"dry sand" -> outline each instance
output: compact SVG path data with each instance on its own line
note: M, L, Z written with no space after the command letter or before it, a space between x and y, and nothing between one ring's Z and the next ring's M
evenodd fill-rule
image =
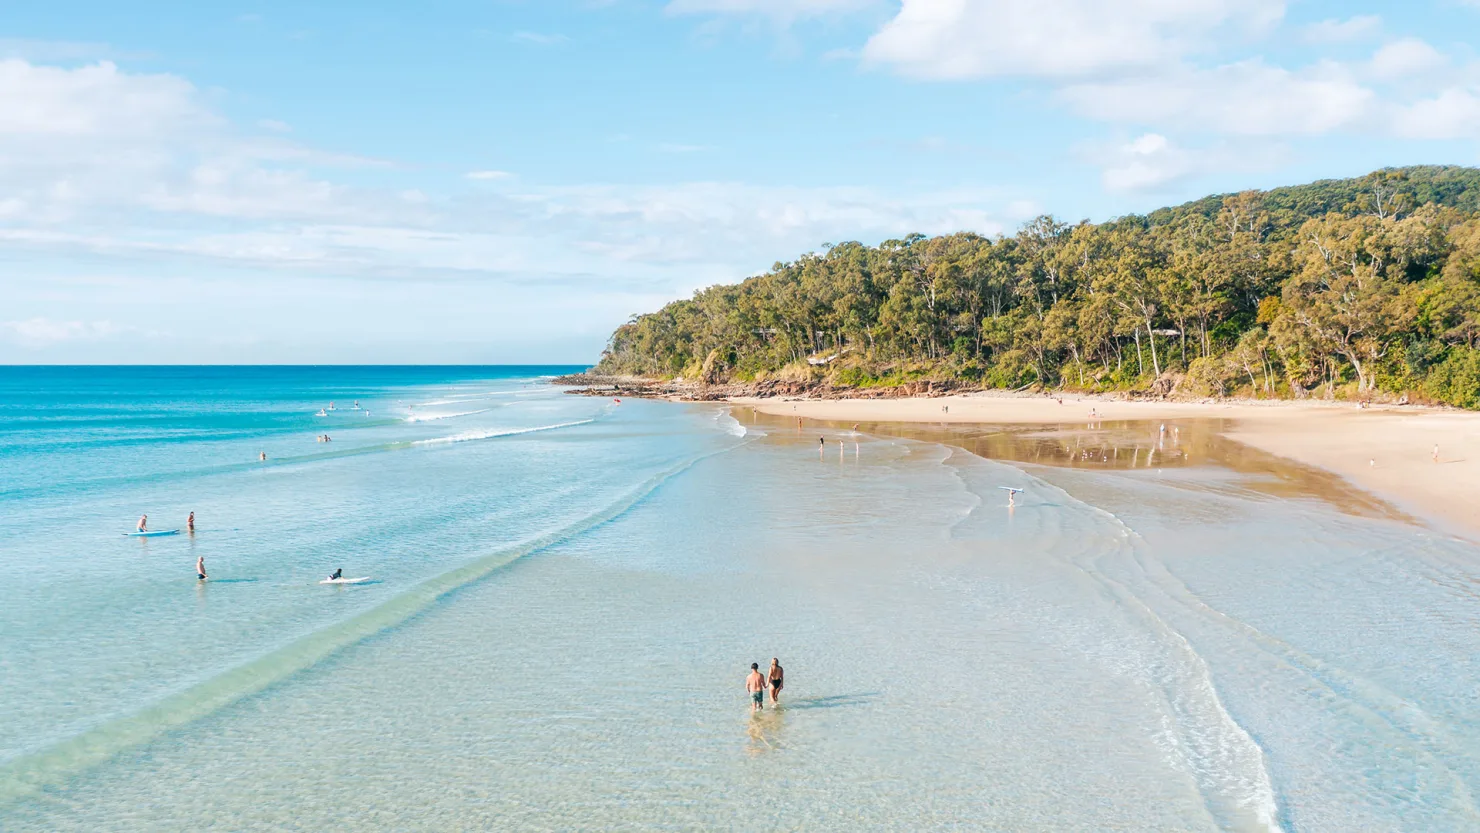
M1093 411L1102 421L1204 419L1232 420L1225 437L1298 462L1327 470L1415 515L1438 521L1442 527L1476 538L1480 532L1480 413L1412 407L1374 407L1362 410L1349 403L1282 402L1190 403L1116 401L1068 396L1057 398L978 393L950 397L870 400L737 399L733 401L776 416L847 422L983 423L1021 425L1086 424ZM1439 463L1433 460L1434 445L1439 449Z

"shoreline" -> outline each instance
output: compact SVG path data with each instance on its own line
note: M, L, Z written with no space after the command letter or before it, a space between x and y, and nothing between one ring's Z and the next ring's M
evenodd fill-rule
M1480 520L1473 506L1473 495L1480 495L1480 413L1418 406L1376 406L1360 409L1349 403L1283 400L1196 402L1124 400L1086 395L1055 397L994 392L979 392L919 398L865 399L817 399L732 396L725 400L769 415L836 422L873 422L1081 427L1112 422L1176 422L1180 420L1223 420L1229 425L1219 433L1228 439L1304 465L1325 470L1417 517L1435 521L1438 531L1473 538L1480 537ZM1433 460L1433 446L1439 447L1438 463Z

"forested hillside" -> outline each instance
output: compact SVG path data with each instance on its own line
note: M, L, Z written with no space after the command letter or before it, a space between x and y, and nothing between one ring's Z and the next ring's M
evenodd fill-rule
M1480 408L1480 169L1436 166L1384 170L1359 178L1219 196L1097 224L1039 217L1011 236L988 238L970 233L835 245L734 285L715 286L626 323L614 333L597 371L714 382L790 378L869 387L922 379L960 380L986 387L1176 391L1196 395L1365 397L1398 394Z

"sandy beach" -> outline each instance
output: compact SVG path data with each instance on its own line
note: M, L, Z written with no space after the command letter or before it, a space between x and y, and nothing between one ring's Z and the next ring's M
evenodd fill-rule
M1271 401L1202 403L1122 401L1070 396L1060 398L984 393L944 397L878 400L841 400L733 399L769 415L844 422L980 423L1012 425L1083 425L1093 422L1205 420L1230 420L1223 436L1264 451L1331 472L1414 515L1438 521L1444 529L1473 537L1480 536L1480 515L1473 506L1480 489L1480 413L1406 406L1359 409L1349 403ZM1432 456L1438 445L1438 463Z

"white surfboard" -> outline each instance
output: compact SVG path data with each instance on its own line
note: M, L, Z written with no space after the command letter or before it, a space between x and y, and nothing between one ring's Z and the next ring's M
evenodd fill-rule
M365 577L329 579L320 580L319 584L355 584L367 581L372 577Z
M997 488L1007 491L1014 494L1023 492L1024 490L1022 488L1018 488L1005 486L1000 486Z
M153 537L175 535L179 533L180 529L173 529L169 530L149 531L138 531L122 534L126 537Z

